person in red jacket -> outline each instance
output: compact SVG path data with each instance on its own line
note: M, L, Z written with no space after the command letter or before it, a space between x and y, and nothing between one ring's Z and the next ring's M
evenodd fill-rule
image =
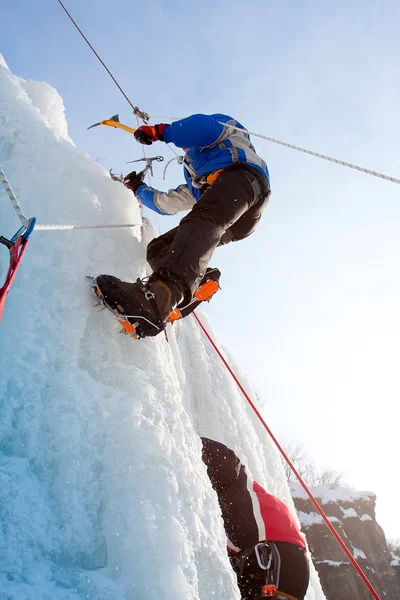
M217 494L227 537L228 553L233 568L237 576L242 600L251 600L272 597L281 600L304 600L309 582L309 565L307 556L305 539L295 518L285 504L275 496L266 492L259 484L248 477L245 468L233 451L221 443L202 437L202 456L212 485Z

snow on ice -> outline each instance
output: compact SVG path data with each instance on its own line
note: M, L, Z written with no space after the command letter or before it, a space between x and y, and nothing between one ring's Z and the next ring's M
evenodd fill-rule
M353 546L352 547L353 553L353 557L357 560L361 558L364 559L366 559L367 558L364 552L360 549Z
M340 507L343 515L343 518L351 518L358 517L358 515L354 508L352 507L346 509L342 507Z
M325 564L336 567L345 564L347 565L350 564L348 561L334 561L325 559L323 560L318 561L318 564Z
M324 504L331 502L352 502L363 499L367 499L375 496L373 492L365 491L357 491L345 486L332 488L330 485L313 486L313 495ZM301 485L297 482L291 482L291 492L293 497L308 499L308 497Z
M373 521L372 517L371 516L367 514L363 514L360 518L361 521Z
M68 134L61 97L49 84L26 81L10 73L0 55L0 162L28 218L35 215L39 224L54 223L138 223L135 228L53 232L34 231L8 298L0 330L3 350L0 361L0 513L1 593L9 600L133 600L139 598L162 598L166 600L233 600L239 597L225 549L225 537L217 500L202 463L200 435L206 435L228 444L247 462L254 478L293 507L278 454L192 318L169 329L170 345L163 336L136 342L117 334L118 324L107 311L98 312L93 308L83 276L110 273L129 280L146 274L145 247L154 232L148 222L143 225L140 210L132 193L110 179L106 170L74 146ZM10 238L20 225L3 189L0 193L1 234ZM314 569L307 600L320 600L324 598ZM8 265L7 251L0 248L0 278L4 278ZM251 385L241 373L241 379L253 395Z
M319 524L323 525L324 521L322 517L319 513L314 512L308 513L302 511L298 511L298 516L303 527L309 527L316 524L320 525ZM332 516L328 516L328 520L332 523L339 523L339 518Z

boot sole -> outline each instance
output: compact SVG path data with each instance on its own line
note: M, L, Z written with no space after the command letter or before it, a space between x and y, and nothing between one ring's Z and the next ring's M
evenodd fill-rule
M165 324L160 321L154 322L154 316L147 311L142 305L143 298L139 295L132 293L136 288L131 284L126 284L116 277L107 275L101 275L96 278L85 277L91 286L99 303L113 313L122 328L121 333L127 334L135 339L157 336L165 328ZM113 298L117 290L118 294L118 303ZM127 286L125 290L120 284Z

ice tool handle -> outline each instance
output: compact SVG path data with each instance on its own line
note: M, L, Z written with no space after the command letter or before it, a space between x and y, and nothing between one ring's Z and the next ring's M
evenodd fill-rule
M137 162L146 162L146 166L139 174L145 175L149 169L152 177L153 175L153 170L152 165L153 161L162 162L164 161L164 157L160 156L155 156L157 157L153 157L147 158L147 157L131 161L128 161L127 165L128 164L129 164Z

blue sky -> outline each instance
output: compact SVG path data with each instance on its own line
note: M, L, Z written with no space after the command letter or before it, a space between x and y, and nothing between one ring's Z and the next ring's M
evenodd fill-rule
M400 520L397 507L400 487L395 475L398 444L400 386L397 354L400 334L398 266L400 257L400 187L255 138L254 144L270 167L273 196L257 232L246 241L217 250L211 264L221 268L223 290L208 307L217 331L259 389L266 419L280 439L301 442L318 464L345 471L349 483L378 493L378 519L390 536L400 537ZM65 4L134 103L150 114L184 116L197 112L222 112L233 115L251 130L398 177L400 168L398 147L400 78L398 66L400 47L400 7L397 2L305 2L225 1L194 3L148 1L145 6L120 0L69 0ZM126 161L141 157L141 149L129 134L104 128L87 131L88 125L119 112L122 121L134 124L129 106L55 0L32 4L17 0L2 7L3 28L0 49L14 74L51 83L64 99L70 135L77 145L107 167L128 172ZM160 167L153 183L164 190L183 181L179 165L171 165L166 183ZM176 225L177 218L165 217L159 220L162 232ZM154 154L171 156L162 144L153 146Z

